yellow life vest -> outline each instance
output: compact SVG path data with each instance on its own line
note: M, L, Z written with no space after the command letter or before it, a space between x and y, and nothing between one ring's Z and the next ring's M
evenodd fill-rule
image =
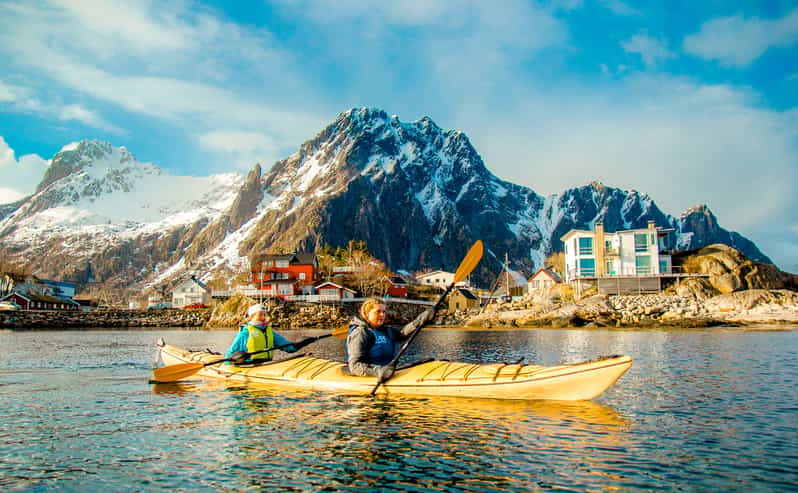
M265 333L258 328L248 323L245 327L247 328L249 335L247 342L247 352L251 353L273 347L274 345L274 338L272 329L270 325L266 326ZM262 360L269 361L272 359L273 351L269 351L253 355L250 359L253 360Z

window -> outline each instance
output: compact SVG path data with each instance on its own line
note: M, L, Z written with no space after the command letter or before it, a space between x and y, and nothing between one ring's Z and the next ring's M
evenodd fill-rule
M585 276L595 276L595 259L589 258L579 259L579 271L580 275Z
M586 238L579 238L579 255L593 255L593 238L589 238L585 237Z
M606 269L606 274L611 275L615 275L616 273L614 266L614 263L611 261L607 261L605 265Z
M647 255L642 256L637 256L635 261L636 265L636 270L637 274L651 274L652 272L651 261L651 257Z
M306 274L304 272L300 272L299 275L299 279L301 280L305 280L306 278Z
M648 252L648 235L644 233L635 233L634 236L635 252Z

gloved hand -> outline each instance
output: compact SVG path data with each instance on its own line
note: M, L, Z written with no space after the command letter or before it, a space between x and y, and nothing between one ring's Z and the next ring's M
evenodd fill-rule
M387 365L380 368L377 373L378 379L382 382L386 381L391 378L394 373L394 369L392 365Z
M232 363L237 364L241 364L243 363L249 358L250 354L246 352L244 352L238 351L231 354L229 358L228 358Z

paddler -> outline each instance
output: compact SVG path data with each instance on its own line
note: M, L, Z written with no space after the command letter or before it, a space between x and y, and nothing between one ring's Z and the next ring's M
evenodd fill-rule
M252 353L270 348L279 348L284 352L293 353L299 349L291 342L272 329L271 325L268 320L268 312L263 304L258 303L250 306L247 311L248 320L244 325L240 326L240 330L227 353L226 358L232 357L233 353L240 352ZM271 361L273 354L273 350L252 355L250 359L244 361L248 363Z
M428 322L433 317L433 310L429 309L420 314L416 319L402 327L385 326L386 312L386 304L378 298L369 298L361 305L359 315L351 320L346 344L348 368L350 374L361 376L377 376L384 380L392 376L393 368L389 364L401 347L400 343L408 338L416 328Z

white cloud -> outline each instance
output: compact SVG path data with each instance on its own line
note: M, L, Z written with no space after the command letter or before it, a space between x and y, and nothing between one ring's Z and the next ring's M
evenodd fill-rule
M594 178L610 186L649 193L663 211L678 216L685 208L698 203L707 203L725 228L738 231L759 243L770 238L762 233L762 226L769 224L793 224L790 211L798 210L798 196L793 192L798 186L798 110L783 112L761 109L754 95L729 86L704 85L688 79L637 74L623 79L613 88L569 85L543 90L519 103L511 112L498 116L488 107L474 107L456 118L463 128L468 121L468 133L490 169L503 178L529 187L542 194L558 193L564 189L586 184Z
M639 11L631 7L624 2L620 0L598 0L605 8L618 15L628 16L633 15L639 15Z
M659 64L660 61L675 58L676 55L668 49L665 40L658 40L641 33L633 36L628 40L620 44L627 53L636 53L640 55L646 67L652 68Z
M306 78L297 71L304 60L286 54L277 46L269 33L262 29L250 29L215 19L209 10L181 3L169 4L132 1L119 4L94 0L90 3L50 0L50 7L11 1L0 5L0 57L4 53L18 65L43 75L56 89L76 92L82 100L98 100L128 112L156 118L169 125L178 125L191 135L230 125L269 133L278 142L300 142L329 119L329 114L306 86ZM56 109L51 102L43 103L41 97L31 97L26 106L27 111L45 113L49 110L52 117L77 121L117 133L124 131L82 104L72 104ZM263 91L262 81L268 81L268 90Z
M33 193L40 182L49 163L37 155L31 154L22 156L16 161L14 150L9 147L2 136L0 136L0 184L0 203L8 203L13 202Z
M716 60L723 66L742 68L748 66L770 48L790 46L798 42L798 9L794 9L782 18L773 20L763 20L755 17L747 18L740 14L734 16L713 19L704 23L698 33L686 37L684 41L684 50L698 57L709 60Z
M244 170L252 168L255 163L261 163L262 167L268 169L276 161L283 157L279 155L279 149L274 140L266 134L254 132L226 131L213 131L197 136L198 143L205 149L219 154L221 160L231 161L236 168Z
M0 79L0 103L7 102L13 102L16 98L12 87L6 84Z

